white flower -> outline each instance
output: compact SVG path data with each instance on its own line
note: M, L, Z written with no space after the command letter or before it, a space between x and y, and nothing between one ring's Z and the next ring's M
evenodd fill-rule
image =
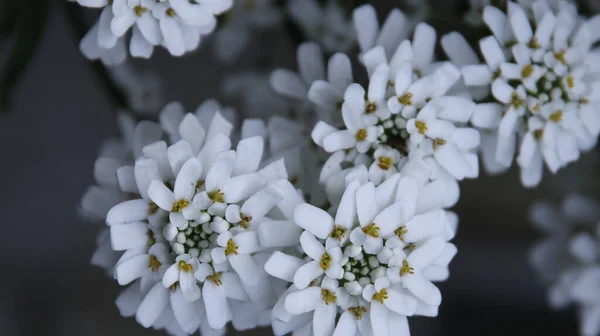
M149 58L152 54L155 46L163 44L173 56L179 56L188 51L196 49L199 44L201 36L210 34L216 26L216 16L221 14L232 6L232 1L198 1L194 3L184 0L116 0L112 1L78 0L81 5L96 8L104 8L98 22L82 40L80 46L82 53L89 59L101 59L105 64L110 65L122 63L127 55L125 36L131 29L131 38L129 42L129 53L135 57Z
M600 224L600 205L595 201L572 193L564 199L559 209L542 202L537 203L531 208L530 217L537 228L548 234L546 238L533 246L529 254L531 264L545 282L549 284L548 295L549 303L556 308L563 308L573 303L579 308L580 320L580 335L596 335L600 330L600 326L597 322L597 316L600 305L600 270L598 254L600 248L596 233Z
M308 204L297 204L294 215L295 223L305 230L300 237L302 250L309 256L303 259L276 251L264 265L266 272L275 277L293 283L281 297L273 310L273 326L276 334L282 335L288 332L312 332L316 335L344 335L348 333L387 335L393 330L408 333L407 317L415 314L435 316L441 300L440 291L430 282L446 280L448 273L447 266L456 253L456 247L447 241L455 235L456 218L439 208L443 199L444 187L441 181L428 183L422 188L414 177L403 177L398 173L392 175L377 187L366 179L367 172L364 166L361 172L348 172L348 182L338 207L335 219L325 211Z
M489 146L485 147L488 165L495 171L503 170L488 160L493 155L499 165L509 168L517 151L517 162L521 168L521 180L524 186L531 187L538 185L542 178L544 162L553 173L579 158L579 152L587 151L595 145L600 131L600 114L592 87L597 86L597 66L590 66L593 55L592 46L598 39L589 32L597 28L597 22L580 18L575 7L563 1L557 7L542 0L531 7L533 20L529 19L526 9L509 1L507 16L500 10L489 6L484 9L484 20L494 35L480 40L480 49L487 63L481 66L475 56L462 56L462 72L466 85L490 88L495 102L483 101L484 106L476 109L471 121L475 126L497 133L496 148ZM454 50L455 60L461 59ZM515 146L520 146L518 153Z
M259 228L291 215L288 207L297 202L298 195L286 179L285 166L281 160L262 164L264 140L260 135L242 139L232 151L230 135L233 127L217 110L219 105L209 101L200 106L197 112L185 114L178 103L169 104L161 113L160 124L142 121L135 128L128 151L124 151L125 165L137 157L134 164L120 167L121 161L107 158L99 161L97 172L99 180L130 194L121 202L115 205L106 213L112 251L125 251L115 265L115 277L122 286L131 283L138 289L129 291L119 302L127 316L135 315L141 325L178 333L191 333L199 329L204 333L219 334L229 321L241 329L265 324L266 311L276 302L278 290L270 286L280 280L270 281L263 269L268 255L263 252L267 248L260 243ZM252 315L240 313L239 301L260 308ZM112 257L103 249L94 259L99 264L107 264ZM94 208L91 198L86 201L86 208ZM158 140L167 134L169 142ZM116 173L117 179L110 178L110 172ZM284 191L290 186L294 192Z

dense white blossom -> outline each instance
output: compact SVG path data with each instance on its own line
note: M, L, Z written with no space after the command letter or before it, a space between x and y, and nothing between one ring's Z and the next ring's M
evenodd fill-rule
M90 59L100 59L107 65L122 63L127 55L127 44L129 44L129 54L134 57L149 58L152 54L155 46L164 46L172 56L180 56L197 48L202 37L211 33L214 29L217 22L216 17L230 9L233 4L233 0L198 0L194 2L182 0L76 0L82 6L103 9L97 22L81 41L80 48L83 54ZM131 36L126 42L126 37L131 31Z
M462 46L458 48L450 43L445 44L446 51L457 64L461 66L464 82L469 86L482 88L491 93L492 99L481 99L470 122L492 137L482 149L487 169L494 173L510 167L515 157L521 171L521 181L525 187L537 186L541 180L544 164L552 173L578 159L581 153L595 146L600 130L600 110L598 106L598 52L592 46L600 37L596 33L600 27L599 18L586 19L579 16L576 7L565 1L548 2L540 0L524 7L508 1L507 14L497 8L488 6L484 9L483 18L493 35L480 40L479 46L486 62L481 64L473 51ZM458 33L453 33L450 38L458 40Z
M575 194L570 194L563 201L559 209L545 202L538 202L531 208L530 217L537 228L549 236L537 243L530 251L530 262L542 279L549 285L548 300L553 308L563 308L569 305L575 305L578 309L580 321L580 335L591 336L600 334L600 242L598 236L600 225L600 204L588 198Z
M275 252L264 267L274 277L293 283L273 309L273 326L276 336L292 331L317 335L409 335L406 316L418 315L435 316L442 296L432 281L444 281L448 275L447 266L456 253L456 247L448 242L454 235L456 228L456 216L438 207L443 197L442 193L432 194L427 190L433 182L421 188L416 179L396 173L376 188L372 182L360 183L364 178L349 179L338 207L330 213L309 204L297 205L294 212L294 223L304 231L295 231L303 254L293 255ZM277 246L287 245L288 237L278 238L272 233L259 231L259 237L267 239Z

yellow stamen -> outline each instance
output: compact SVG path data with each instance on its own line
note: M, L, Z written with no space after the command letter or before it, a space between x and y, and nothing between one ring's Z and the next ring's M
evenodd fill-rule
M400 270L400 276L403 276L407 274L414 274L414 268L410 267L410 266L406 260L403 260L401 269Z
M433 145L433 149L436 150L438 146L443 145L445 145L447 143L446 140L440 138L436 138L434 141Z
M376 112L377 110L377 105L374 103L368 102L365 108L364 114L371 114Z
M550 115L549 119L552 121L556 123L559 123L562 119L563 115L563 111L561 110L557 110L557 111Z
M167 16L171 17L175 17L176 15L176 13L174 9L172 8L168 8L165 13Z
M174 212L180 212L189 205L189 201L185 200L186 199L182 199L174 203L171 211Z
M563 64L566 65L567 63L565 58L566 54L566 50L563 49L558 52L557 51L554 55L555 58Z
M158 205L157 205L153 202L149 202L149 207L148 214L151 215L155 214L159 209Z
M572 89L575 85L575 81L573 76L568 76L567 79L567 86Z
M239 224L242 228L247 229L248 229L249 225L249 224L252 220L253 219L252 216L247 216L241 213L240 214L241 220Z
M222 273L221 272L217 272L219 273L216 273L207 277L206 279L212 281L216 286L220 286L222 285L222 281L221 281L220 277Z
M379 163L378 166L383 170L390 170L388 169L392 166L393 162L392 158L388 157L381 157L378 159Z
M326 305L328 305L331 303L335 303L337 298L334 293L333 293L326 289L322 289L322 298Z
M148 240L148 246L151 246L155 244L155 240L154 233L152 230L148 230L147 232Z
M522 78L527 78L531 76L534 70L533 66L530 63L523 68L521 72Z
M534 138L538 141L541 141L543 137L543 129L540 129L533 131L533 133Z
M405 226L401 226L401 227L395 230L394 232L400 239L400 240L404 241L404 235L408 232L406 227Z
M524 105L525 103L519 96L516 92L514 92L511 97L511 104L516 108L518 108Z
M410 105L412 104L412 100L413 94L409 92L408 92L403 95L404 96L398 97L398 102L403 105Z
M153 255L150 255L148 267L154 272L158 271L161 265L160 261Z
M344 227L339 225L336 225L330 235L330 237L337 239L342 239L345 235L347 231L348 230Z
M208 193L208 196L213 202L218 203L224 203L224 194L219 190L221 189L217 189L216 191Z
M187 273L191 272L193 268L191 264L187 264L186 262L182 261L180 261L178 265L180 270L185 272Z
M227 241L227 245L225 251L225 255L228 256L232 255L233 254L237 255L238 253L238 249L239 247L234 243L232 239L229 239L228 243Z
M134 12L137 17L141 17L142 15L148 11L148 9L140 5L138 5L133 8Z
M372 296L372 300L377 301L382 304L384 303L384 301L388 299L388 294L386 289L385 288L380 291L381 292L376 293Z
M356 306L358 307L353 307L348 309L354 316L356 319L357 320L361 320L363 316L363 313L366 313L366 308L361 306Z
M321 269L325 271L325 270L329 269L331 262L331 258L329 254L328 253L324 253L320 261L320 265Z
M178 282L176 282L170 286L169 285L169 289L172 291L170 292L176 292L178 286Z
M527 46L530 48L535 49L540 49L542 47L539 43L535 37L533 37L530 41Z
M367 226L362 228L362 231L366 234L374 238L380 237L379 236L379 232L380 228L375 225L375 223L372 223Z
M426 123L422 121L417 120L416 122L415 120L415 126L420 134L424 134L428 129Z
M356 134L355 137L356 140L359 141L363 141L367 139L367 133L366 129L359 129Z

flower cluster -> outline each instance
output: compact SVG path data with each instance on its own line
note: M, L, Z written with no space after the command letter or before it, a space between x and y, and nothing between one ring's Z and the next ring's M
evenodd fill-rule
M575 6L567 1L559 1L552 6L544 0L540 0L525 8L509 1L506 13L495 7L489 6L484 8L483 19L493 35L479 41L480 50L485 62L481 63L474 51L462 43L452 43L462 38L453 32L444 47L455 63L462 65L462 73L465 84L475 89L491 92L491 96L481 99L471 120L472 124L486 133L482 148L485 164L492 172L510 168L516 153L516 161L521 170L521 180L524 186L531 187L538 185L542 178L544 162L552 173L579 158L580 152L587 151L594 147L600 132L599 83L597 53L592 47L600 38L596 33L600 27L600 21L595 18L585 19L580 17Z
M549 285L548 298L551 306L558 309L572 304L576 305L579 311L581 335L597 335L600 331L600 243L599 239L600 219L600 204L588 198L575 194L566 196L559 209L547 203L538 202L531 208L530 217L537 228L549 236L533 246L530 253L530 262L542 279Z
M124 155L126 159L101 158L96 165L96 176L107 187L92 187L83 199L83 208L94 211L100 216L105 215L110 235L103 234L99 240L103 244L95 256L96 263L114 271L114 276L121 285L129 285L117 300L122 315L135 317L142 326L168 330L171 334L190 333L200 328L203 333L220 333L230 320L238 330L269 324L269 312L279 295L276 280L268 278L263 266L270 254L259 240L258 227L275 224L291 215L287 209L302 200L288 180L283 160L271 160L263 155L264 138L253 134L252 119L245 122L241 134L233 134L233 125L217 111L218 105L207 101L195 114L187 113L176 103L168 105L160 114L160 124L144 121L133 127L133 148ZM241 139L234 150L231 139L238 135ZM115 252L122 252L115 263Z
M233 0L197 0L193 2L186 0L76 0L80 5L95 8L102 8L99 20L86 35L81 42L80 49L85 56L90 59L100 59L107 64L116 64L121 63L125 60L127 53L125 36L131 30L131 38L129 42L129 53L135 57L149 58L152 54L155 46L161 45L167 49L172 56L180 56L197 48L202 37L209 34L215 29L217 22L216 17L230 9L233 4Z

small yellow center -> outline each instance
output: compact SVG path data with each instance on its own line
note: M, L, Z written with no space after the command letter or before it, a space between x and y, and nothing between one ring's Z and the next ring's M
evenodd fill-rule
M176 15L176 11L172 8L168 8L165 13L167 16L171 17L175 17Z
M529 78L532 74L534 70L533 66L530 64L529 64L524 67L523 68L521 72L522 78Z
M356 134L355 137L356 140L359 141L363 141L367 139L367 133L366 129L359 129Z
M328 305L331 303L335 303L337 298L335 294L330 291L326 289L322 289L321 291L322 295L322 298L326 305Z
M384 301L388 299L388 293L386 289L385 288L380 291L381 292L376 293L372 296L372 300L377 301L382 304L384 303Z
M415 120L415 126L420 134L424 134L428 129L426 123L422 121L417 120L416 122Z
M395 230L394 232L400 239L400 240L404 241L404 235L408 232L406 227L405 226L401 226L401 227Z
M542 47L539 43L535 37L533 37L530 41L527 46L532 49L540 49Z
M404 248L404 250L412 252L416 247L417 246L413 243L411 243L407 244Z
M133 8L134 12L137 17L141 17L142 15L148 11L148 9L140 5L138 5Z
M412 100L413 94L409 92L406 93L400 97L398 97L398 102L403 105L410 105L412 104Z
M379 232L380 228L373 223L370 224L362 228L362 231L366 234L374 238L380 237L379 236Z
M329 269L331 262L331 258L329 254L328 253L324 253L321 258L320 262L320 266L322 270L325 270Z
M176 292L176 291L178 287L178 282L176 282L170 286L169 285L169 289L172 291L170 292Z
M182 199L174 203L171 211L174 212L180 212L189 205L189 201L185 200L186 199Z
M340 239L342 239L345 235L347 231L348 230L344 227L339 225L336 225L330 235L331 238Z
M364 113L367 114L371 114L376 112L377 110L377 105L375 103L369 102L368 104L367 102Z
M525 103L519 96L516 92L514 92L511 97L511 104L516 108L520 108L518 107L524 106Z
M566 65L567 63L565 56L566 56L566 50L563 49L558 52L557 51L554 55L555 58L563 64Z
M557 110L557 111L550 115L549 119L554 122L557 123L558 123L562 120L563 114L563 110Z
M192 265L187 263L183 261L180 261L178 265L180 270L187 273L191 272L193 268Z
M433 147L435 151L436 150L438 146L445 145L447 143L446 140L440 138L436 138L433 143Z
M150 254L148 267L154 272L158 271L161 265L160 261L153 255L151 255Z
M239 224L242 228L247 229L248 229L249 225L253 218L252 216L247 216L241 213L240 214L241 220Z
M151 246L155 244L155 239L154 232L152 230L148 230L147 232L148 240L148 246Z
M231 254L237 255L238 253L238 247L234 242L232 239L229 239L227 243L227 245L225 249L225 255L228 256L233 255Z
M537 129L539 130L534 130L533 133L534 138L538 141L541 141L543 137L543 129Z
M366 308L361 306L356 306L358 307L353 307L348 309L354 316L356 320L361 320L363 316L364 313L366 313Z
M378 159L379 162L378 165L382 170L389 170L393 163L393 162L392 158L383 156Z
M149 202L149 207L148 214L151 215L155 214L159 209L158 205L157 205L153 202Z
M213 202L218 203L224 203L224 195L220 190L220 189L215 190L217 191L210 192L209 191L208 196Z
M212 281L216 286L220 286L222 285L222 281L221 281L220 277L222 273L220 272L219 272L209 276L208 275L206 279Z
M400 276L403 276L407 274L414 274L414 268L410 267L410 266L406 260L403 260L401 269L400 270Z
M567 84L568 88L574 88L575 84L575 81L573 76L568 76L566 80L567 80Z

